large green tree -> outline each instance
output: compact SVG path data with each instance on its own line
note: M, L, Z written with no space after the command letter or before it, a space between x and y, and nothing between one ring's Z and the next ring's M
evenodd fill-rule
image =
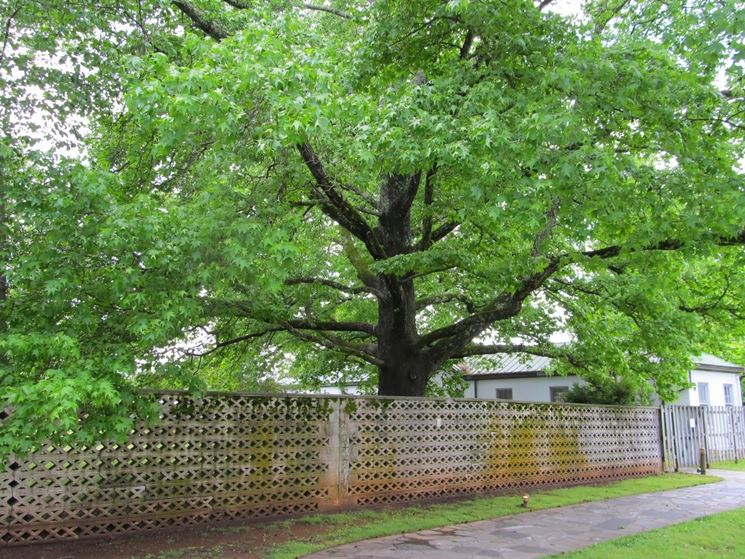
M16 79L9 99L60 99L44 109L66 133L82 118L87 127L77 163L56 154L30 159L30 149L10 151L18 161L4 184L3 250L8 288L3 304L3 399L16 410L4 424L3 443L20 449L19 441L76 434L85 439L127 431L141 400L130 389L141 386L241 386L236 378L287 369L307 384L339 376L374 379L381 395L422 395L434 374L463 356L523 351L557 358L557 362L655 384L664 395L683 384L691 355L727 341L729 333L741 327L745 297L745 191L742 178L744 17L736 2L589 2L580 18L554 14L550 0L342 1L319 4L238 0L100 1L78 7L31 1L4 15L8 51L18 67L62 69L30 89ZM573 345L554 347L552 335L571 332ZM7 137L25 128L17 117Z

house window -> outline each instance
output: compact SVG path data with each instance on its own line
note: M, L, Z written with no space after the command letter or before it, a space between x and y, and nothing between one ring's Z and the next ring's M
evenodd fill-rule
M709 390L709 384L704 382L697 383L697 388L699 400L699 405L710 405Z
M513 400L513 388L496 388L496 399L503 400Z
M568 387L562 386L555 386L550 388L550 402L564 402L565 396L569 389Z
M733 384L724 384L724 397L725 405L731 406L734 402L733 389Z

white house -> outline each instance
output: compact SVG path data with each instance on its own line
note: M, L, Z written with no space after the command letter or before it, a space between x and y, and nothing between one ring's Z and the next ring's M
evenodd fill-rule
M584 384L584 380L577 375L561 376L549 376L545 373L551 362L550 358L521 355L513 355L496 359L483 358L468 362L468 367L464 372L464 377L468 384L464 396L468 398L498 399L543 402L560 401L563 395L574 383ZM708 354L693 358L694 369L689 372L689 381L694 384L691 388L682 390L677 401L671 403L682 405L710 405L714 406L741 405L743 401L740 382L740 378L745 372L745 368Z

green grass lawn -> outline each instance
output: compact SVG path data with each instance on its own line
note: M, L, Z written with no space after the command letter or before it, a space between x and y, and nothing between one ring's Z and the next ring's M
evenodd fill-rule
M532 510L539 510L636 494L668 490L713 482L719 479L715 477L683 474L665 474L638 479L626 480L602 486L586 486L531 492L529 510L520 506L521 500L520 496L499 496L452 503L409 507L391 510L364 511L303 517L284 522L288 527L292 524L319 524L327 528L305 540L292 540L278 545L269 551L268 557L272 559L288 559L338 545L371 538L428 529L504 516Z
M745 460L740 460L736 463L732 461L713 463L709 464L711 468L720 469L730 470L745 471Z
M672 526L630 536L598 544L579 551L552 556L563 559L716 559L740 559L745 557L745 509L738 509L678 524Z

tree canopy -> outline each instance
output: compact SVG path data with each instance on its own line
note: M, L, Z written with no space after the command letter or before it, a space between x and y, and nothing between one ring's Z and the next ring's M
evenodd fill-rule
M745 15L734 0L588 2L581 17L554 13L551 0L339 1L311 4L281 0L98 0L62 7L59 2L8 0L3 10L0 79L3 100L0 235L3 264L0 398L15 411L2 424L0 446L22 451L44 438L86 441L128 433L135 416L154 412L153 404L135 390L142 387L241 388L283 371L306 385L348 377L375 384L382 395L422 395L433 375L464 356L519 352L550 356L559 365L642 384L650 380L663 396L686 384L691 355L718 349L743 331L745 291L745 189L743 181ZM557 334L571 334L572 345L551 344Z

